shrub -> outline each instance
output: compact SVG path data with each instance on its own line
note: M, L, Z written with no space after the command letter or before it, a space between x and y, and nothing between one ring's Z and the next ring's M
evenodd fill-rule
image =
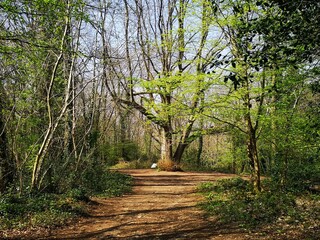
M158 167L160 170L167 171L171 171L174 167L174 162L170 160L166 159L162 159L158 161Z
M75 188L70 190L67 194L68 197L69 195L69 197L78 201L80 201L89 202L90 200L88 196L88 192L82 187L78 187L80 188Z
M200 183L197 187L197 191L203 193L209 192L214 190L214 189L216 185L212 182L202 182L204 183Z

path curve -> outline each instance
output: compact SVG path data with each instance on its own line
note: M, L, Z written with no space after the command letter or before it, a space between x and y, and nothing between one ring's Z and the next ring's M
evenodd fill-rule
M195 193L195 186L201 182L209 181L236 176L230 174L210 173L170 172L160 172L149 169L145 170L123 170L122 172L132 175L134 179L133 192L125 196L106 199L94 199L98 204L94 206L90 211L90 217L84 219L75 225L58 230L51 231L50 236L41 239L138 239L142 240L157 239L208 239L225 240L230 239L234 240L245 239L243 232L236 228L219 226L214 219L209 219L204 216L204 212L199 209L196 205L202 198L199 194Z

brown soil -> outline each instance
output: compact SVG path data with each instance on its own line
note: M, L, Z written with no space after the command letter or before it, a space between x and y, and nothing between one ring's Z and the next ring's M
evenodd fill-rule
M274 239L264 233L263 234L246 231L234 225L230 226L218 224L215 218L209 218L196 206L202 198L200 194L195 193L195 186L201 182L233 177L235 175L216 173L164 172L160 172L153 170L124 170L123 172L130 174L134 177L134 183L133 192L127 195L120 197L105 199L98 198L92 199L96 202L89 211L89 216L81 219L75 224L62 228L40 233L33 234L32 237L24 237L19 239L138 239L143 240L164 239L212 239L218 240L263 239Z

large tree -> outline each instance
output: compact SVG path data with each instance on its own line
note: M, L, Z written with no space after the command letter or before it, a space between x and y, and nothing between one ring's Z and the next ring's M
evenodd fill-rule
M156 2L133 1L124 1L123 9L124 19L123 26L125 30L124 41L124 55L117 53L119 57L115 58L113 53L120 48L119 43L113 43L109 39L110 33L106 31L105 21L106 17L102 14L103 24L102 34L104 69L104 76L107 88L113 97L114 101L124 107L134 109L141 113L147 120L152 122L160 130L159 141L161 145L161 158L179 164L184 150L194 138L190 138L195 122L199 119L200 99L209 86L210 75L205 74L206 66L219 49L216 41L208 41L208 35L212 34L212 9L209 1L201 1L194 3L190 1L165 1L161 0ZM192 11L199 15L191 15ZM191 25L192 20L197 26Z

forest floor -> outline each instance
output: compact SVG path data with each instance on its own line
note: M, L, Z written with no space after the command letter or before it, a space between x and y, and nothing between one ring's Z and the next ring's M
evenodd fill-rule
M214 181L220 179L234 177L232 174L212 173L168 172L160 172L155 170L148 169L144 170L123 170L122 172L132 175L134 179L134 184L132 193L119 197L105 199L99 198L94 198L88 216L78 219L78 221L66 227L43 231L31 232L18 236L7 239L116 239L138 239L143 240L164 239L211 239L220 240L261 239L299 239L299 233L293 231L289 234L280 235L270 230L257 229L256 231L250 231L235 225L227 225L219 224L214 217L208 217L197 205L203 198L200 194L196 193L196 186L201 182Z

